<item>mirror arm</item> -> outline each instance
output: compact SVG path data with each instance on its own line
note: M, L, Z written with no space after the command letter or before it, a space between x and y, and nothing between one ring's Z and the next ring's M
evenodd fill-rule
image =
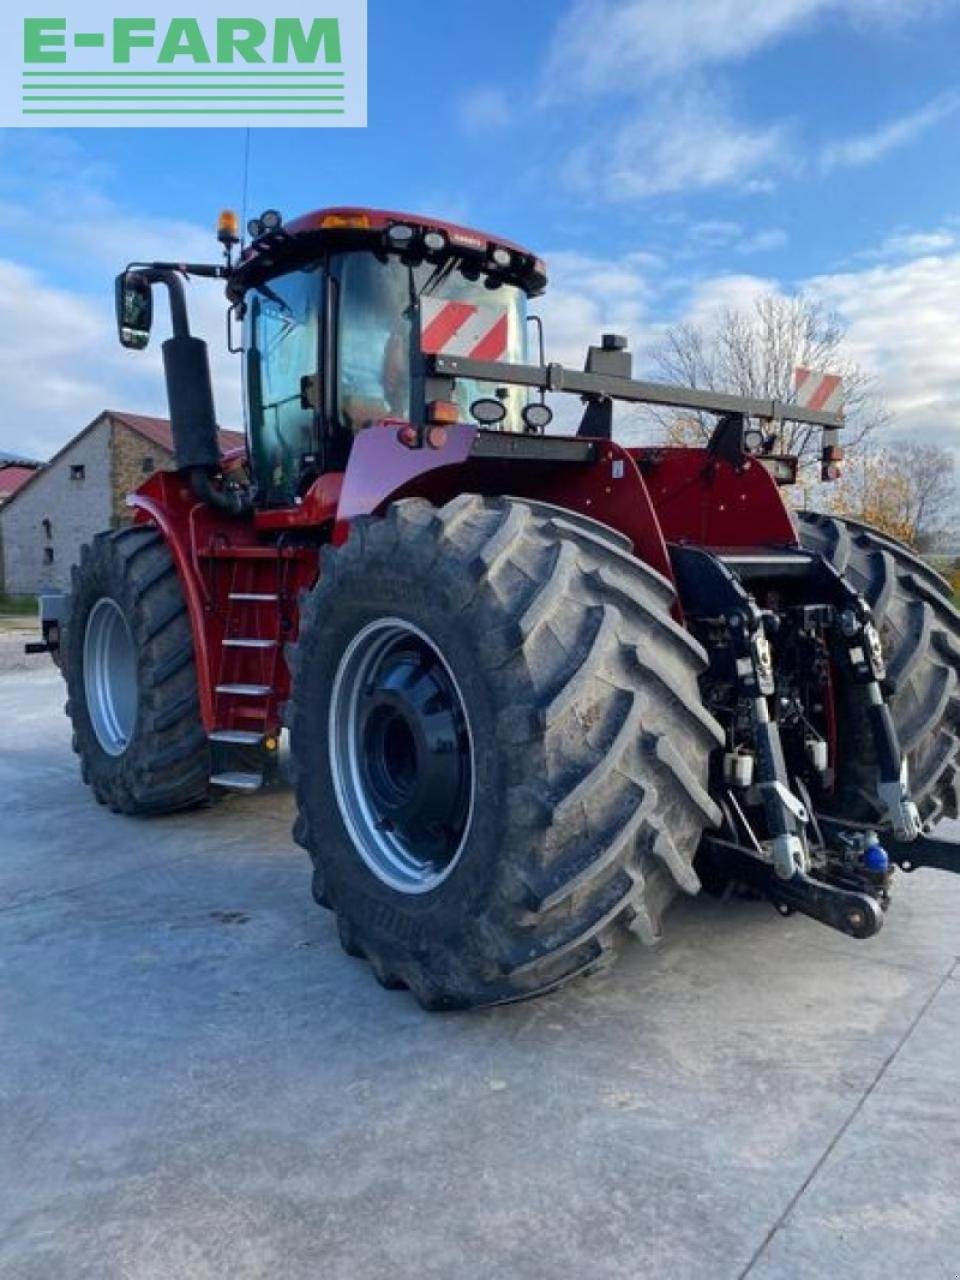
M168 290L173 337L191 337L190 332L186 300L181 276L177 271L158 264L130 264L126 270L135 272L151 283L163 283Z

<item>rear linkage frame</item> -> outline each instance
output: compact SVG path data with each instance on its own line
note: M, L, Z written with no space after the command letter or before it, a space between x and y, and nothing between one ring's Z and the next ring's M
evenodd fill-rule
M739 707L749 709L750 750L745 752L730 741L716 783L725 822L719 834L705 836L701 852L708 880L743 883L768 898L784 916L799 911L854 938L872 937L882 927L894 866L910 871L924 865L959 872L957 844L924 835L919 814L910 794L907 764L885 696L885 669L881 641L868 603L823 556L796 549L724 555L689 546L673 545L670 554L684 612L701 639L712 634L711 662L725 661ZM799 775L791 777L777 718L771 715L770 699L777 693L770 638L792 624L821 630L836 666L842 667L868 724L879 770L877 797L892 833L881 843L875 830L815 811L806 785ZM788 580L799 602L775 613L761 608L745 586L751 579ZM809 755L821 768L827 763L826 743L813 736L806 741ZM747 812L752 807L760 817L766 833L759 835Z

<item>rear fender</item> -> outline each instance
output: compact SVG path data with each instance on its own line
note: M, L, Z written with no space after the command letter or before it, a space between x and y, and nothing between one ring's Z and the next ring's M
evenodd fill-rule
M353 442L340 495L334 541L340 543L348 536L350 522L359 516L382 513L392 501L419 496L438 506L462 493L524 497L566 508L605 524L629 538L635 555L672 582L673 576L664 539L646 484L631 453L612 441L575 441L567 437L535 437L485 432L464 423L431 433L438 446L409 447L400 442L397 429L385 424L366 428ZM587 445L592 457L569 461L569 454L587 452ZM485 450L494 439L500 456L490 456ZM554 461L549 454L562 450L568 458ZM484 447L484 456L478 455L478 438Z
M799 545L798 532L792 516L772 475L758 459L748 458L740 468L699 448L649 448L629 450L642 472L663 535L668 542L690 543L713 549L725 549Z

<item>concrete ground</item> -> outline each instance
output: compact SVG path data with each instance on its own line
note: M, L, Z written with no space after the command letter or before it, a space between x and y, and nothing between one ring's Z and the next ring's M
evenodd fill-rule
M613 973L536 1002L468 1015L424 1015L406 993L382 991L364 965L341 953L330 916L311 905L305 859L288 838L293 802L285 789L227 801L213 810L151 822L118 818L99 808L80 782L70 748L59 676L47 666L0 675L0 1272L4 1280L204 1280L208 1277L349 1280L522 1280L610 1278L955 1280L960 1274L960 982L956 976L960 881L933 871L899 878L894 907L879 940L857 944L798 917L783 922L764 904L687 900L670 915L667 942L656 952L631 944Z

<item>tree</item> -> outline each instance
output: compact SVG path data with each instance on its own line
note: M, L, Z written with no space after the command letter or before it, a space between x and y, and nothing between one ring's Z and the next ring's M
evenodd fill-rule
M807 298L769 294L758 297L750 308L721 308L703 324L684 323L669 329L651 355L658 376L669 383L789 402L794 399L793 373L797 365L841 374L844 380L846 427L842 436L845 448L852 451L889 418L870 376L843 351L844 330L838 318ZM715 422L713 415L655 409L654 416L674 443L700 443L709 436ZM819 453L820 427L787 422L782 425L781 451L812 461Z
M932 550L955 529L957 523L955 465L953 452L939 445L893 439L887 447L866 446L847 461L842 482L826 488L826 504L830 510L872 525L922 551Z

